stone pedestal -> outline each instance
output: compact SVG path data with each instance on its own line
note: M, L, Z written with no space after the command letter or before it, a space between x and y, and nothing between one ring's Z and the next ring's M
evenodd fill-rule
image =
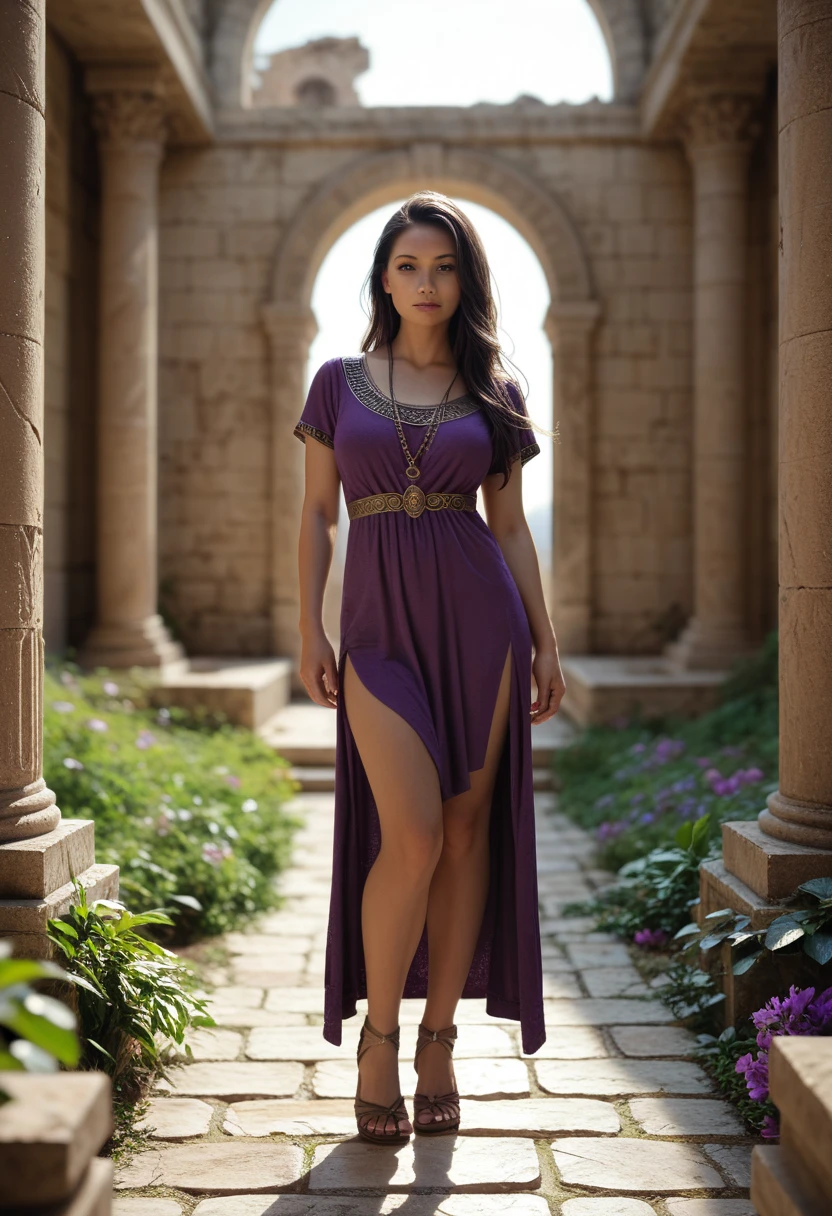
M751 1199L761 1216L820 1216L832 1209L832 1161L829 1150L832 1139L832 1040L825 1038L780 1037L773 1040L769 1056L770 1094L780 1114L780 1146L756 1146L752 1155Z
M183 647L172 641L157 611L157 442L158 180L165 135L165 108L158 75L148 69L124 68L91 70L86 84L94 96L101 162L101 228L97 536L97 620L79 658L84 667L106 666L118 670L135 666L158 668L183 658Z
M682 636L667 649L668 661L678 669L724 669L749 649L746 628L744 549L745 534L745 467L748 455L745 434L746 383L748 158L757 130L752 117L756 99L726 92L697 97L686 112L685 144L692 164L695 196L694 221L694 437L693 482L694 518L694 615Z
M2 1073L2 1084L11 1100L0 1107L0 1178L2 1182L0 1210L48 1212L48 1216L108 1216L112 1209L113 1162L96 1156L113 1131L111 1080L104 1073L78 1072L47 1074Z

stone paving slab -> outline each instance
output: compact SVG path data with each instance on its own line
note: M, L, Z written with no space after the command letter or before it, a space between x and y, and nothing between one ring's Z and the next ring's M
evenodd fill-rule
M689 1031L681 1027L661 1026L611 1026L610 1033L616 1046L624 1055L639 1058L647 1058L681 1056L689 1056L696 1045L696 1037Z
M185 1043L191 1050L193 1061L197 1062L212 1061L235 1061L241 1053L244 1036L238 1032L219 1028L198 1028L188 1032L185 1037ZM184 1053L179 1049L180 1058L187 1058Z
M529 1096L529 1077L527 1065L521 1060L462 1059L454 1061L454 1070L461 1097L498 1099ZM355 1061L350 1060L324 1061L316 1067L312 1079L313 1092L320 1098L354 1097L357 1081ZM412 1097L416 1082L416 1075L412 1067L399 1066L403 1095L408 1098Z
M266 967L249 957L240 957L232 962L232 973L235 983L242 985L261 983L268 986L293 985L302 984L308 975L304 959L299 959L294 967L290 964L286 969L279 965Z
M751 1158L752 1146L729 1146L708 1144L704 1147L709 1157L713 1159L728 1179L737 1187L746 1188L750 1187L751 1179Z
M580 972L580 979L591 997L618 997L647 996L649 990L634 967L630 966L588 968Z
M708 1094L713 1087L706 1074L696 1065L687 1061L665 1060L638 1060L609 1058L604 1060L558 1061L539 1060L534 1063L541 1088L550 1093L606 1096L636 1094Z
M575 1137L555 1140L552 1145L555 1161L565 1185L586 1186L594 1189L639 1194L668 1194L688 1190L722 1190L725 1185L717 1171L699 1147L671 1142L622 1138L595 1139Z
M347 1136L356 1134L356 1124L352 1100L343 1099L318 1099L282 1101L276 1100L260 1100L237 1102L229 1107L223 1125L223 1133L233 1136L260 1137L279 1134L295 1137L332 1135Z
M229 1143L210 1143L165 1147L141 1153L125 1168L116 1174L116 1188L168 1187L194 1194L212 1193L222 1195L259 1191L273 1193L295 1187L302 1173L303 1157L301 1148L291 1144L272 1142L266 1144L236 1141Z
M488 1192L538 1188L540 1184L540 1169L534 1142L530 1139L497 1137L489 1138L440 1136L411 1138L411 1142L394 1151L385 1151L356 1139L339 1144L318 1146L308 1181L310 1193L354 1189L370 1189L386 1192L411 1188L442 1190L447 1189Z
M543 1197L529 1194L471 1195L438 1195L430 1196L399 1194L370 1199L353 1196L284 1195L277 1200L264 1196L237 1196L229 1198L203 1200L194 1211L193 1216L393 1216L400 1211L403 1216L550 1216L549 1206Z
M112 1216L181 1216L183 1207L177 1202L169 1199L116 1197L113 1198L112 1211Z
M646 1134L653 1136L680 1137L747 1136L744 1124L733 1106L727 1101L714 1099L656 1098L635 1098L630 1101L630 1112Z
M257 1097L291 1097L298 1089L303 1079L303 1065L295 1062L265 1063L246 1061L241 1062L196 1063L179 1067L170 1071L170 1081L161 1081L157 1086L157 1091L170 1093L176 1096L216 1097L231 1101Z
M630 954L626 946L616 941L608 943L570 943L566 945L566 953L573 965L580 970L601 967L625 967L631 964Z
M258 1008L262 1006L265 995L265 988L261 986L246 986L234 984L216 990L210 994L211 1011L227 1008Z
M547 1029L552 1026L603 1026L647 1023L654 1024L667 1024L674 1021L673 1015L667 1007L656 1001L620 998L606 999L587 998L580 1001L566 1001L548 1000L544 1002Z
M586 1026L571 1026L573 1027L548 1029L546 1042L532 1055L523 1055L523 1059L533 1060L540 1059L584 1059L605 1057L610 1054L605 1042L603 1034L599 1029Z
M670 1198L666 1200L667 1216L757 1216L756 1210L750 1201L741 1199L734 1199Z
M655 1212L652 1206L641 1200L623 1197L606 1197L602 1198L576 1198L568 1200L562 1207L562 1216L655 1216Z
M147 1114L137 1123L137 1129L143 1131L155 1128L151 1134L154 1139L174 1140L195 1138L206 1134L213 1114L213 1107L199 1099L185 1098L156 1098L150 1100Z
M547 973L544 965L543 984L543 990L544 998L561 999L581 999L584 995L577 978L575 972Z
M219 1009L213 1008L209 1010L218 1026L243 1030L259 1027L292 1026L308 1026L308 1016L301 1013L277 1013L260 1008L237 1008L229 1007Z
M470 1135L521 1134L543 1138L551 1134L578 1133L617 1134L620 1129L620 1119L612 1104L590 1099L529 1098L506 1101L493 1101L461 1100L461 1133Z

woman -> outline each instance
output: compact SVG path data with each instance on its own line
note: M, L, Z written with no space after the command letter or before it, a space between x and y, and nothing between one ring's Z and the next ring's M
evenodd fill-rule
M361 355L329 359L316 371L295 433L306 445L306 485L299 542L301 677L314 702L337 709L334 866L326 956L324 1037L340 1045L342 1017L354 1016L358 997L369 1001L358 1049L357 1128L364 1140L387 1144L459 1128L459 1098L452 1065L458 999L484 996L489 1015L520 1020L524 1051L533 1053L545 1040L537 895L530 725L555 714L565 691L554 632L546 610L534 545L523 512L520 467L539 451L520 390L502 371L488 265L480 239L467 216L447 197L427 190L414 195L391 217L379 238L369 279L372 311ZM338 663L321 624L322 600L332 555L342 479L350 520L342 593ZM418 1079L411 1124L398 1081L399 1011L402 996L427 998L414 1061ZM474 508L481 485L488 524ZM526 707L533 672L538 699Z

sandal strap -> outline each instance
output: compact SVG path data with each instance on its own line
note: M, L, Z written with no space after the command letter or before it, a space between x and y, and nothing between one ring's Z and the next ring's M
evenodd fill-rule
M460 1096L457 1089L446 1094L430 1099L424 1094L418 1093L414 1094L414 1119L425 1110L431 1110L436 1114L440 1114L445 1122L449 1122L459 1117L460 1111Z
M393 1031L387 1034L383 1034L375 1029L369 1021L369 1018L365 1016L365 1020L362 1027L357 1050L357 1058L359 1062L363 1055L370 1047L380 1045L388 1041L392 1043L398 1053L400 1042L400 1025ZM376 1040L370 1041L369 1035Z
M355 1113L358 1125L367 1130L367 1125L372 1118L377 1118L384 1121L382 1125L385 1130L379 1131L377 1126L372 1133L381 1139L386 1137L401 1134L401 1122L409 1122L408 1115L403 1096L399 1095L397 1099L388 1106L378 1104L356 1097L354 1104ZM395 1131L387 1130L386 1125L387 1118L393 1118L395 1122Z
M418 1029L417 1043L414 1056L414 1069L420 1053L429 1042L440 1042L445 1048L453 1056L454 1045L458 1034L457 1026L455 1024L441 1030L435 1031L430 1030L421 1023Z

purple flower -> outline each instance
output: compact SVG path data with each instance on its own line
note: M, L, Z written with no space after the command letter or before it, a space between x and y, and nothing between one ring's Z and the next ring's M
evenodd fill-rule
M754 1101L763 1102L767 1100L769 1092L768 1055L766 1051L759 1051L756 1061L750 1052L738 1059L735 1068L737 1074L744 1074L749 1095Z
M745 770L738 770L735 776L739 777L746 784L752 784L763 780L765 775L761 769L757 767L752 767Z
M202 858L217 867L224 860L231 857L233 852L230 846L226 844L221 845L210 843L205 843L202 847Z
M644 801L645 795L642 791L633 795L630 799L630 805L635 806L639 804Z
M642 742L637 742L631 746L630 750L631 754L637 755L643 753L646 749L646 745Z
M635 932L633 940L635 944L644 949L658 949L666 945L669 939L668 933L661 929L643 928Z
M603 843L616 838L625 830L625 824L619 821L605 821L599 825L596 831L596 836L599 841Z
M780 1131L779 1122L773 1115L766 1115L761 1126L760 1131L761 1137L768 1139L780 1138Z
M697 766L704 769L711 767L711 762L709 758L703 757L697 757L694 762Z
M75 711L75 704L65 701L58 700L52 703L52 709L60 713L70 713Z
M715 768L709 768L704 773L704 778L709 784L713 784L715 782L723 780L723 776L719 770Z
M154 735L150 731L144 730L140 732L140 733L136 741L136 747L142 750L146 750L155 744L156 740Z
M92 718L87 720L85 724L87 728L93 731L102 733L109 730L107 722L96 718Z
M594 805L596 809L605 809L613 804L615 800L612 794L608 793L596 799Z
M240 778L232 774L228 774L225 778L226 783L233 789L239 789L242 783Z
M104 693L111 697L115 697L118 696L119 688L117 684L112 681L104 681L103 688Z
M646 825L652 824L655 820L655 814L651 812L644 812L639 818L639 823Z

